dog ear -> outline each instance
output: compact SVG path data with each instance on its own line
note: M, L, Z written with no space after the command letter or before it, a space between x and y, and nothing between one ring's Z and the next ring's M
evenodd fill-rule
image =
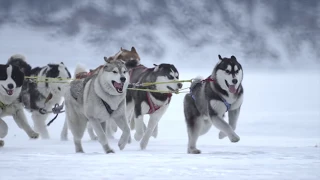
M136 52L136 50L132 45L131 52Z
M237 61L236 57L233 55L232 54L231 59Z
M105 62L109 62L110 61L110 57L108 58L104 56L104 60Z
M121 46L120 51L123 51L123 48Z
M159 71L160 67L159 65L154 64L155 68L154 66L154 72L155 72Z
M219 60L223 60L220 54L218 56Z
M59 63L64 65L64 63L63 62Z

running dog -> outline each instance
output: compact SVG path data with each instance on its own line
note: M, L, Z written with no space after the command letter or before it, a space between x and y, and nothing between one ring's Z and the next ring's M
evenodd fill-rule
M166 111L170 103L171 99L172 93L177 91L182 88L182 83L173 82L179 80L179 73L175 66L171 64L164 64L164 63L151 68L146 68L145 66L141 65L137 67L130 70L130 82L138 84L149 82L155 82L155 85L144 87L138 87L143 89L150 90L163 91L168 93L156 92L151 92L136 90L128 90L127 97L126 96L127 104L127 111L128 119L132 121L132 115L134 118L134 122L130 122L130 124L135 126L136 131L134 137L136 141L140 141L140 147L143 151L145 149L152 134L156 138L158 131L158 123L161 118ZM151 115L147 127L146 129L143 120L143 116L147 114ZM158 85L157 82L161 82Z
M28 64L26 63L25 58L21 55L14 55L9 58L8 63L17 66L26 74L34 79L26 79L23 84L22 89L21 96L21 100L27 110L32 113L32 118L34 122L35 131L40 133L41 138L46 139L50 139L45 120L49 117L47 116L51 113L45 113L51 110L55 104L60 103L68 85L68 81L71 77L70 73L66 66L62 62L58 64L48 64L43 67L37 67L33 68ZM50 82L52 77L54 82Z
M235 132L236 127L243 99L243 93L244 91L242 86L243 74L243 70L241 65L237 60L235 56L231 56L231 58L223 58L219 55L219 61L213 70L212 74L207 78L203 80L201 78L197 78L191 83L190 92L184 96L184 113L188 136L188 145L187 152L191 154L198 154L202 152L195 146L199 136L206 134L211 128L212 124L220 130L219 137L221 139L227 136L231 142L237 142L241 139ZM226 112L228 112L229 124L222 118Z
M5 64L0 64L0 138L4 138L8 132L8 127L6 123L1 118L7 116L12 116L18 127L24 130L30 138L35 139L39 137L39 134L34 131L30 126L24 112L24 109L22 104L19 100L20 95L25 76L23 72L17 67L12 65ZM0 147L4 146L4 141L0 139Z
M108 124L112 119L122 131L121 137L118 143L120 150L124 149L127 143L131 141L130 131L126 115L126 93L129 81L129 76L125 64L121 61L111 60L107 60L106 64L97 70L97 72L85 78L72 81L70 85L70 89L66 92L65 96L66 114L67 124L73 135L75 147L75 152L80 153L84 153L81 141L88 121L98 136L98 140L102 146L105 153L114 153L114 150L109 146L105 131L103 129L101 123L105 122Z

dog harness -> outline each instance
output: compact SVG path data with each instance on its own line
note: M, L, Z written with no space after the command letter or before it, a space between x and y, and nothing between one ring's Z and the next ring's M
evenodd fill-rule
M229 111L229 110L231 106L231 104L226 101L223 97L219 96L223 103L225 104L226 108L226 112ZM203 84L205 82L211 82L216 83L216 81L209 76L209 77L205 79L200 81L201 82L197 82ZM190 93L189 93L195 102L195 99L196 101L195 97L192 92L193 88L190 88Z
M107 103L102 99L101 99L105 107L109 114L111 114L115 111L114 110L113 111L108 103Z
M147 96L148 104L150 108L147 114L152 114L156 111L162 107L160 106L159 106L153 103L150 96L150 92L147 92ZM169 104L171 100L172 94L170 93L168 93L168 103L166 104Z

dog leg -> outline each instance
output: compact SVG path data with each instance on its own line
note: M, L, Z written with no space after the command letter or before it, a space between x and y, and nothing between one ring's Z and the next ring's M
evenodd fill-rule
M6 123L0 118L0 138L2 138L6 137L6 136L8 133L8 127ZM0 139L0 147L3 147L4 145L4 141Z
M211 120L214 126L224 133L228 136L231 142L237 142L241 139L240 138L234 131L230 125L226 122L220 117L215 115L211 117Z
M158 134L158 125L155 126L157 127L155 127L153 132L152 135L155 139L156 138Z
M32 139L37 139L39 136L39 134L33 130L30 126L23 110L24 109L18 109L14 115L13 113L13 118L16 123L18 126L19 127L25 131L28 136Z
M67 141L68 139L68 122L67 117L66 115L64 125L60 135L60 140L63 141Z
M90 139L94 141L98 139L98 137L96 136L92 127L89 122L87 125L87 131L90 137Z
M142 138L144 134L145 130L145 125L143 121L143 115L142 115L138 116L138 117L134 119L135 124L135 128L136 130L134 136L134 137L136 141L140 141Z
M146 147L153 132L155 128L158 124L159 121L163 115L166 110L168 106L165 106L163 107L157 111L150 115L150 117L147 128L143 137L140 143L140 147L142 150L146 149Z
M232 128L234 130L236 129L237 123L239 116L240 112L240 108L234 110L232 110L228 112L229 122L229 124ZM219 133L219 139L222 139L226 137L227 135L221 131Z
M118 117L114 119L116 119L115 122L120 129L122 130L122 134L118 143L118 145L121 151L122 150L125 148L126 144L130 143L132 141L130 140L131 138L130 130L126 115L124 114L122 114Z
M78 115L74 112L69 112L73 110L71 110L67 113L68 117L68 125L73 135L73 137L75 148L75 152L78 153L84 153L81 141L83 137L85 130L85 129L87 126L87 120L84 116L80 116Z
M44 139L48 139L50 138L49 135L46 125L46 122L45 122L48 116L47 114L40 114L40 113L35 111L35 112L32 113L32 116L31 116L34 122L34 128L36 132L40 133L41 138Z
M90 117L89 120L92 127L96 133L98 137L98 140L102 146L106 154L107 153L114 153L114 150L111 149L108 143L108 142L105 132L104 132L100 122L100 120L96 119Z
M114 135L114 133L111 126L112 126L112 122L110 122L114 120L112 119L107 120L106 122L102 122L101 125L104 129L104 131L106 134L108 139L114 139L113 133Z

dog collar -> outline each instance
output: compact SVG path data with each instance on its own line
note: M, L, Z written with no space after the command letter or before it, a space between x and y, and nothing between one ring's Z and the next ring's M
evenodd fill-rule
M2 110L5 109L5 108L7 105L0 101L0 107Z

